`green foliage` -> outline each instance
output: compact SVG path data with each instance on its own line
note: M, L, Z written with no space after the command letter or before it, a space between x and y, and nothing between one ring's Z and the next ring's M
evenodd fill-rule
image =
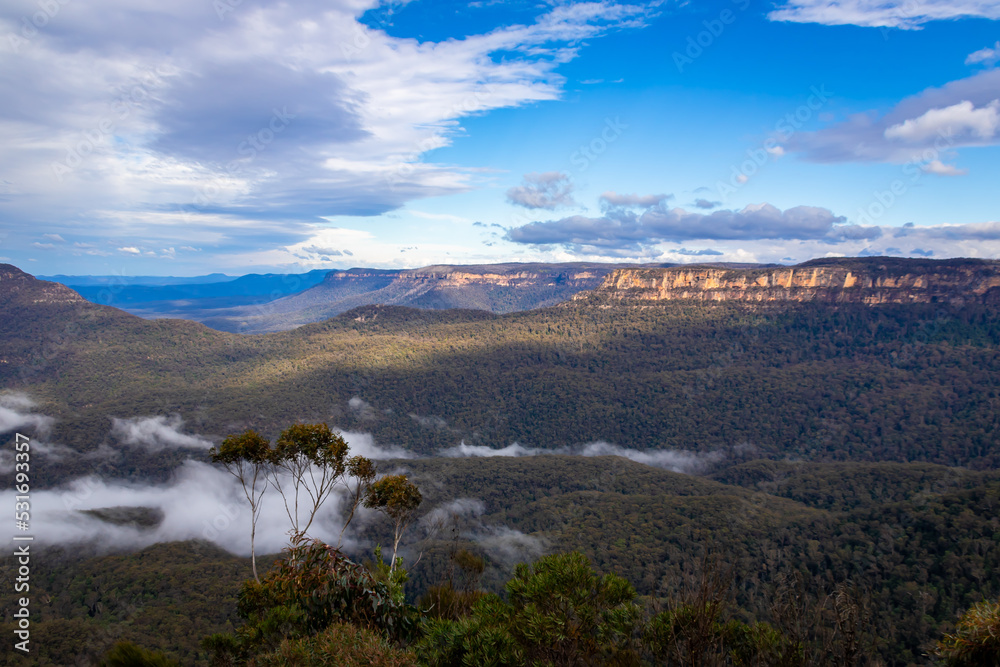
M171 660L186 666L203 666L209 664L198 642L204 635L231 630L236 617L236 595L242 581L247 578L249 559L232 556L209 542L161 543L133 553L97 555L86 545L76 545L65 551L51 547L32 551L32 639L32 666L55 667L78 664L98 664L115 643L123 640L166 655ZM18 595L11 586L0 592L0 632L13 636L11 618ZM16 558L3 559L0 570L16 564Z
M271 653L257 656L253 662L260 667L324 667L334 665L338 667L416 667L417 663L412 653L397 648L376 632L338 621L315 635L296 639L286 639Z
M484 593L479 591L456 590L451 582L430 586L420 598L417 604L418 609L429 618L451 620L458 620L471 614L474 605L483 597Z
M1000 465L995 443L999 427L995 402L1000 394L1000 311L979 305L726 304L672 302L642 308L581 302L499 317L402 309L373 317L357 312L276 335L236 336L177 321L144 321L88 304L50 317L39 310L0 339L0 387L27 388L57 420L53 438L85 453L97 447L109 431L108 414L181 413L192 431L217 434L220 424L255 427L272 440L291 420L334 420L341 428L371 432L377 438L423 454L465 443L503 447L514 441L533 447L571 447L598 439L633 448L727 450L749 443L763 457L824 461L921 461L983 469ZM167 475L188 453L125 450L114 474ZM39 470L47 484L84 472L81 462L67 459ZM37 358L45 362L26 384L16 376L17 368ZM66 340L55 355L45 353L52 329ZM374 411L351 409L347 402L357 396L373 406ZM77 324L71 337L62 336L63 320ZM409 415L441 419L422 422Z
M947 667L997 667L1000 663L1000 602L984 601L976 604L964 613L958 622L955 632L947 634L938 642L936 652Z
M585 557L578 552L544 557L532 565L518 565L514 577L506 584L507 602L494 595L483 596L473 607L471 617L457 621L429 620L425 627L426 636L416 646L418 658L430 665L469 665L492 664L566 665L579 664L625 665L640 664L640 648L638 640L642 611L637 603L635 591L627 581L614 575L597 576Z
M276 652L287 639L293 641L314 636L335 623L346 622L395 639L407 638L414 629L414 609L394 599L388 585L379 581L361 565L354 563L337 550L317 540L307 541L299 537L286 551L286 556L276 562L260 582L251 580L244 583L239 593L238 614L246 622L230 635L215 635L205 640L205 648L214 652L214 665L245 664L257 656Z
M273 453L273 459L276 464L296 466L303 462L330 469L331 474L335 476L342 475L347 467L346 459L349 448L345 440L338 434L333 433L328 426L324 424L295 424L285 429L278 438Z
M268 463L272 457L272 451L268 440L252 429L248 429L242 433L226 437L221 444L218 449L214 448L209 451L212 462L220 463L228 467L245 465L258 466Z
M180 667L178 663L167 658L163 653L150 651L127 641L117 642L105 655L100 663L100 667Z
M733 619L723 620L720 606L710 603L703 605L682 604L671 610L659 613L651 619L643 638L659 664L699 666L722 665L765 667L795 667L807 664L804 647L767 623L759 622L749 624Z
M386 514L394 524L393 553L390 565L390 570L395 570L398 548L403 532L412 520L417 509L423 500L422 495L416 485L409 481L406 475L399 474L385 476L370 485L365 496L364 505L369 508L378 510Z
M341 538L352 518L359 501L375 473L375 466L371 461L359 456L348 459L349 447L341 435L333 432L326 423L316 424L295 424L283 430L269 456L271 474L268 481L282 497L293 535L298 536L306 534L325 501L338 485L346 487L353 500L350 512L342 529ZM363 476L354 480L355 488L347 475L351 470L357 471ZM300 499L303 494L308 497L301 500L306 518L300 517Z
M399 604L403 604L405 600L404 585L410 579L404 567L402 558L397 560L394 568L383 560L381 545L376 545L374 552L374 559L368 566L375 579L385 584L388 588L392 599Z
M393 522L408 521L422 501L422 495L417 487L409 481L405 475L399 474L385 476L372 484L365 499L366 507L384 512Z

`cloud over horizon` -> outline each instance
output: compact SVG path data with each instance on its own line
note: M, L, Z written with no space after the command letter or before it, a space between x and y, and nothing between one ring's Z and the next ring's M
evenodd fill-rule
M739 210L718 210L711 213L689 212L681 208L667 209L662 195L651 198L632 197L628 201L645 208L640 214L625 206L607 206L603 217L595 218L578 215L552 221L530 223L508 230L508 239L516 243L542 245L555 244L579 248L584 247L634 249L663 242L677 243L694 240L753 240L774 239L823 240L833 243L849 239L875 239L883 233L877 228L843 224L846 219L820 207L799 206L783 211L769 204L752 205Z
M572 206L576 204L572 197L573 186L567 174L559 172L525 173L523 185L508 189L506 194L508 202L529 209L542 209L551 210L561 207Z
M223 247L236 254L305 241L329 215L381 215L415 199L463 192L474 186L476 169L424 161L423 154L452 144L463 118L559 97L563 80L555 67L576 57L580 40L645 25L649 7L595 2L540 8L533 20L438 42L395 37L360 21L365 12L381 5L377 0L288 3L269 0L251 4L181 2L140 7L120 0L104 0L58 8L43 28L20 38L22 18L39 11L34 2L15 0L0 7L0 32L7 36L0 51L5 102L0 111L0 134L21 139L7 143L0 171L0 209L30 247L30 226L44 224L67 243L44 249L62 254L85 252L74 243L98 241L89 251L175 258L181 245Z
M784 148L799 153L807 160L820 163L865 162L913 163L919 166L935 161L953 160L961 147L1000 145L1000 69L990 69L905 98L883 115L873 112L856 114L843 121L818 130L795 133Z

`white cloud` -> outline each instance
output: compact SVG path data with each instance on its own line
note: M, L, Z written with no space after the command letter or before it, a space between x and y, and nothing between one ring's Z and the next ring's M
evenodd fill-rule
M601 440L575 448L559 448L553 449L527 448L517 443L496 449L485 446L467 445L463 442L458 446L441 451L439 455L447 457L513 457L561 454L587 457L602 456L619 456L643 464L688 474L702 471L708 465L721 461L723 457L720 452L701 453L684 450L639 450L624 448Z
M41 435L47 435L55 420L51 417L35 412L37 403L26 394L19 392L0 393L0 433L5 433L21 429L35 429Z
M786 150L801 153L807 160L826 163L855 162L923 163L953 155L962 147L995 145L1000 143L1000 69L988 69L966 78L950 82L940 87L930 88L902 100L885 115L874 111L853 115L844 121L810 132L798 131L785 144Z
M865 27L881 27L905 29L919 29L922 25L932 21L972 17L1000 19L1000 2L994 0L885 0L791 0L768 14L769 20L830 25L853 25Z
M469 517L475 519L481 516L485 511L485 506L482 501L472 498L457 498L434 507L420 518L420 523L429 534L435 535L443 528L462 518Z
M461 119L491 111L559 98L564 81L556 68L575 57L585 39L644 25L651 11L642 5L595 2L540 7L534 21L440 42L392 37L357 20L379 4L373 0L287 3L273 0L237 5L221 22L209 3L192 1L138 5L120 0L97 0L67 8L21 50L0 49L0 69L9 74L0 85L0 134L8 138L0 179L19 195L0 202L3 218L27 229L52 219L71 220L88 234L114 239L121 253L137 255L142 247L170 248L194 241L229 255L290 246L305 240L326 215L378 215L418 198L460 192L476 186L479 171L423 161L428 151L448 145L462 133ZM33 1L15 0L0 6L0 33L18 31L22 17L38 11ZM95 224L98 219L121 220L113 225Z
M506 457L529 456L552 453L562 453L558 451L524 447L518 443L514 443L505 447L495 449L487 446L473 445L467 445L463 441L460 445L440 451L440 455L446 457Z
M165 449L182 448L205 449L212 447L212 442L200 436L181 433L180 429L183 425L183 419L177 414L168 416L139 417L128 419L113 418L112 434L128 445L137 446L154 452Z
M938 175L949 176L953 176L964 175L968 173L967 170L960 169L952 165L945 164L938 160L932 160L921 167L922 171Z
M1000 100L993 100L987 105L976 109L970 101L965 100L948 107L929 109L918 117L890 126L885 130L884 135L887 139L904 141L910 143L922 143L939 136L952 137L968 134L981 140L988 140L994 138L1000 125Z
M532 562L545 553L547 546L546 541L539 537L528 535L520 531L504 526L488 526L483 528L481 533L471 536L490 557L503 563L509 567L517 563Z
M993 47L986 47L970 54L965 61L966 65L977 64L992 65L1000 61L1000 40L998 40Z
M63 488L34 491L32 495L33 533L38 541L47 544L89 543L101 548L141 548L154 543L183 540L208 540L236 554L249 555L250 512L238 483L227 471L204 463L188 461L175 470L170 481L163 484L133 484L94 477L79 478ZM288 544L289 521L280 497L271 489L266 492L256 534L256 553L276 553ZM101 508L148 508L161 511L164 519L156 526L146 529L109 523L81 511ZM334 494L323 507L310 532L311 536L335 543L342 524L340 495ZM2 502L13 506L13 491L0 492Z
M702 471L707 465L721 461L723 457L721 452L702 453L682 450L652 450L642 451L624 448L602 441L598 441L585 446L580 454L587 457L612 455L623 457L636 462L681 473L690 474Z
M374 438L371 434L347 431L340 431L341 434L350 447L350 455L359 455L375 460L416 458L414 454L397 446L380 446L375 443Z
M542 209L551 210L565 206L572 206L576 204L571 195L573 186L567 174L560 172L547 172L543 173L530 173L523 176L524 184L520 186L509 188L506 194L508 202L530 209Z
M662 194L647 195L627 194L619 194L613 191L607 191L602 194L599 199L602 205L614 207L631 207L648 208L660 205L671 197L670 195Z

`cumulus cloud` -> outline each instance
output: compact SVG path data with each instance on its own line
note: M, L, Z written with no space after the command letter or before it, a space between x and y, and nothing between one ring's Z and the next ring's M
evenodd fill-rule
M968 174L967 170L960 169L952 165L945 164L938 160L932 160L921 166L921 170L926 173L930 173L938 175L949 176L956 176Z
M962 147L995 145L1000 142L1000 69L991 69L935 88L931 88L901 101L885 115L873 111L854 115L843 121L812 132L800 131L788 139L786 149L800 153L807 160L819 162L879 162L924 164L947 157Z
M568 175L560 172L547 172L543 173L529 173L524 176L524 185L510 188L506 193L507 199L510 203L531 209L545 209L550 210L566 206L572 206L576 204L571 195L573 188Z
M768 14L769 20L830 25L854 25L864 27L880 27L904 29L920 29L922 25L932 21L974 17L993 19L1000 19L1000 4L994 0L924 0L917 2L910 0L791 0Z
M987 223L953 224L926 226L918 226L908 223L901 227L892 229L891 238L908 238L916 240L936 240L969 241L977 242L984 241L1000 241L1000 222L987 222Z
M1000 61L1000 40L998 40L993 47L986 47L970 54L965 60L965 64L969 65L974 64L982 64L990 66Z
M449 145L462 131L461 120L493 110L558 99L565 81L556 68L575 58L583 42L611 32L642 27L657 10L640 4L592 2L538 6L526 22L439 42L397 37L362 22L365 13L379 5L372 0L291 3L267 0L244 5L215 3L227 9L221 22L211 3L185 2L138 5L120 0L95 0L61 13L50 29L0 53L4 73L0 134L24 138L5 146L0 182L16 184L19 197L0 200L4 221L30 230L52 219L72 220L90 235L98 234L126 254L139 255L144 247L211 247L237 258L306 241L329 215L381 215L417 198L467 191L478 171L424 160L428 152ZM0 4L0 26L15 37L23 19L38 9L28 0Z
M169 449L187 448L198 449L209 449L214 443L200 436L182 433L183 420L179 414L168 416L139 417L127 419L112 418L112 434L126 444L154 452Z
M694 205L697 208L705 210L715 208L721 205L721 201L713 201L701 198L695 200Z
M692 240L819 239L835 243L846 239L877 238L882 232L876 227L861 227L843 224L846 218L834 214L825 208L801 206L782 211L768 204L749 205L739 211L721 210L708 214L688 211L681 208L667 209L661 205L648 208L640 214L627 209L608 209L601 218L574 216L554 221L534 222L509 230L506 238L517 243L541 245L556 244L578 249L588 247L631 249L659 243Z
M603 208L621 207L626 208L632 207L647 208L661 205L672 196L665 194L651 195L619 194L612 191L607 191L600 196L600 202Z
M903 141L909 143L922 143L940 136L956 137L960 139L966 134L971 139L989 140L995 136L1000 125L1000 101L994 100L984 107L976 108L969 100L964 100L948 107L929 109L920 116L889 127L885 130L884 135L887 139Z
M681 249L670 251L672 253L684 256L690 256L694 257L705 256L720 256L724 254L720 251L712 249L691 250L684 248L679 248Z

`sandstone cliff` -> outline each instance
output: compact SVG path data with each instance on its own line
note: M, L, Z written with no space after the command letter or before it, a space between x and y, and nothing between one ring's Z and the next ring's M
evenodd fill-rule
M528 264L510 263L487 265L440 265L404 270L353 269L329 272L321 284L297 294L260 305L221 312L202 319L205 324L221 330L255 333L289 329L306 323L320 321L358 307L371 304L398 305L429 309L475 309L501 314L549 306L568 300L580 291L596 289L609 272L628 265L576 263L554 264Z
M596 298L639 302L676 300L772 302L788 301L795 302L819 301L835 303L844 302L872 304L895 303L977 303L1000 304L1000 262L968 259L934 260L887 258L815 260L791 267L770 266L739 269L715 267L709 265L652 269L617 269L606 276L600 287L588 294L579 294L575 298Z

